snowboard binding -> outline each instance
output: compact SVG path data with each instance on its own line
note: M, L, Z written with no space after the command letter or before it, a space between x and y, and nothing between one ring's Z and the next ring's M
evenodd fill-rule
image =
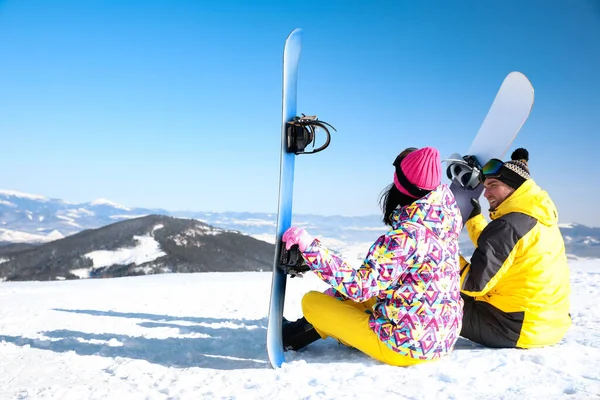
M457 153L451 155L449 159L443 160L449 164L446 171L449 179L459 184L464 188L472 190L476 189L480 183L481 166L476 157L471 155L467 155L462 157Z
M311 269L306 264L297 245L293 245L289 250L287 250L284 243L281 244L280 261L280 267L283 268L287 275L290 275L292 278L297 276L301 277L305 273Z
M296 117L291 121L286 124L287 146L287 151L297 155L302 154L311 154L319 152L327 148L330 143L331 136L328 127L336 131L336 130L333 126L326 122L318 120L317 116L307 116L302 113L302 117ZM317 128L323 130L327 136L325 143L321 146L311 151L305 151L306 147L312 144L314 149L316 133Z

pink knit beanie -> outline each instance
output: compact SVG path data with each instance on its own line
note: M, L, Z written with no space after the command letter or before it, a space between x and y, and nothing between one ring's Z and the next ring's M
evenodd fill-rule
M437 149L430 147L426 147L414 151L407 155L396 167L396 171L394 175L394 184L399 191L410 197L417 199L424 196L441 184L441 162L439 153Z

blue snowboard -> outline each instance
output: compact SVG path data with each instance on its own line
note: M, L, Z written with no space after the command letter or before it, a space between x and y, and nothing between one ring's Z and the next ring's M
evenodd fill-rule
M530 114L534 101L534 89L530 82L525 75L519 72L511 72L504 80L485 119L478 132L467 154L475 157L482 167L491 158L502 158L511 145L513 141ZM479 198L483 192L483 185L479 184L475 187L466 187L455 178L452 182L450 187L456 198L464 223L472 211L471 198ZM453 154L448 161L448 166L461 163L461 155Z
M297 92L298 66L302 43L302 31L298 28L290 33L285 43L283 62L283 98L281 144L278 212L276 234L276 243L267 332L267 351L271 365L275 368L280 367L285 360L282 338L282 323L287 274L279 265L279 255L281 251L281 236L291 226L295 154L287 151L286 140L286 123L291 121L296 116L297 102Z

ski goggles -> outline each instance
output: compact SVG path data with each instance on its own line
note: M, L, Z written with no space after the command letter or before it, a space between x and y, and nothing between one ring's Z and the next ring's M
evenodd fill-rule
M491 159L482 167L481 174L479 175L481 183L487 178L497 178L501 176L501 170L505 163L498 159Z

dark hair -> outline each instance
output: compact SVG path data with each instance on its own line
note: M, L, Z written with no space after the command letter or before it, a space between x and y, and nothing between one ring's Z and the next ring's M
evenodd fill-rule
M413 203L416 199L410 197L403 193L399 191L393 183L387 187L383 190L379 200L379 204L383 212L383 216L382 220L387 226L392 226L392 215L395 209L399 206L405 206Z
M392 215L394 210L399 206L405 206L413 203L415 199L399 191L393 183L392 183L382 191L379 200L379 204L382 210L383 214L382 222L390 227L392 224ZM400 166L400 162L409 154L418 148L410 147L402 151L396 158L393 163L394 167L399 168Z

